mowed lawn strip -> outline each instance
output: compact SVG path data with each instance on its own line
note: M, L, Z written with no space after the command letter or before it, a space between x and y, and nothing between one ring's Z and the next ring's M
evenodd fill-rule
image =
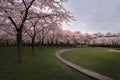
M86 68L99 73L112 78L116 80L120 80L120 52L112 52L106 49L98 48L85 48L83 49L82 47L82 49L74 51L70 51L66 52L63 53L62 56L63 57L68 60L78 65Z
M23 51L24 61L22 64L18 64L20 63L16 62L17 60L17 51L15 47L0 47L0 80L93 80L93 79L87 76L72 69L67 66L58 60L54 55L54 54L57 50L66 48L67 47L60 48L62 47L51 47L43 46L41 47L36 47L35 55L32 55L31 52L31 48L29 47L24 47Z

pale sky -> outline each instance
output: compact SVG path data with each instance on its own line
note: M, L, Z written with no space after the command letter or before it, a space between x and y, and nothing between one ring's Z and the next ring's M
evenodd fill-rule
M107 33L105 32L119 33L120 31L120 0L67 0L69 1L64 4L66 5L64 5L67 10L72 11L70 12L74 14L73 15L77 21L74 21L69 24L71 25L64 25L63 27L64 29L68 29L74 31L80 31L84 33L93 33L98 32Z

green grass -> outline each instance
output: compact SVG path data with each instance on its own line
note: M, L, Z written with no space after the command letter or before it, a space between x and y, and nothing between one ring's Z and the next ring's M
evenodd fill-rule
M91 70L102 74L112 78L116 80L120 80L120 53L118 52L113 52L106 50L108 49L94 48L86 48L78 50L74 51L69 51L64 53L66 54L62 54L63 57L72 62L78 65L82 66Z
M29 47L24 47L24 55L23 53L24 58L24 62L21 64L17 63L17 55L16 48L14 47L0 47L0 80L94 80L89 77L70 68L58 60L56 58L54 55L55 52L60 49L64 49L63 48L57 47L36 47L36 50L35 55L31 55L31 48Z

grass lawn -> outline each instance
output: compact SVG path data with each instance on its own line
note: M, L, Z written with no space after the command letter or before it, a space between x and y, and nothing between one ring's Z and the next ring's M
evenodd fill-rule
M55 52L60 49L64 49L63 48L57 47L49 47L45 46L47 47L36 47L36 50L35 55L31 55L31 48L29 47L24 47L24 55L23 53L24 59L24 63L20 64L16 62L17 60L17 55L16 48L14 47L0 47L0 80L94 80L89 77L70 68L58 60L56 58L54 55Z
M69 51L64 53L66 54L62 54L63 57L72 62L78 65L82 66L91 70L102 74L112 78L115 80L120 80L120 52L112 52L106 49L98 48L82 48L82 49L74 51Z

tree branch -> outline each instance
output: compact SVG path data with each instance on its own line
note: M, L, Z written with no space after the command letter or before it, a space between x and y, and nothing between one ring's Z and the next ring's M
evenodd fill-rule
M1 30L11 35L11 36L15 36L15 35L8 31L0 27Z
M15 27L16 31L17 30L17 26L13 19L9 16L8 17L8 18L12 23Z
M26 9L27 9L27 6L24 0L22 0L23 3Z
M26 33L30 36L31 39L32 37L32 35L25 29L24 29Z
M20 26L20 29L22 29L25 22L27 18L28 14L28 12L30 8L35 0L32 0L30 4L30 6L29 4L25 11L25 14L23 18L22 22ZM23 0L23 1L24 1L25 0Z

